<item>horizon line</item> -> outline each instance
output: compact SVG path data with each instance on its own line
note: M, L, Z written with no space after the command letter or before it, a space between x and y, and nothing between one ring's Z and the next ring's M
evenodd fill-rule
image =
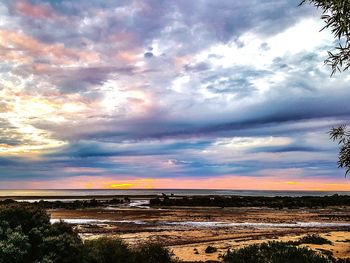
M162 190L171 191L171 190L178 191L186 191L184 190L191 191L241 191L239 192L246 191L252 191L261 192L265 191L276 192L350 192L349 190L325 190L319 189L291 190L283 189L279 190L271 189L222 189L200 188L24 188L20 189L12 188L0 188L0 191L35 191L33 190L40 191L75 191L101 191L112 190L119 191L117 190L128 191L138 190L147 191L158 191Z

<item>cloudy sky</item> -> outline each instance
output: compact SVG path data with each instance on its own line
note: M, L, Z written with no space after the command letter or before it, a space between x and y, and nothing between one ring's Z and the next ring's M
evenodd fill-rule
M344 177L344 171L337 169L337 145L329 140L327 132L333 126L350 122L350 73L342 73L330 78L330 69L322 63L335 42L328 31L318 32L323 26L319 11L311 6L298 7L299 1L293 0L195 0L148 0L142 1L116 0L0 0L0 188L193 188L350 190L350 181Z

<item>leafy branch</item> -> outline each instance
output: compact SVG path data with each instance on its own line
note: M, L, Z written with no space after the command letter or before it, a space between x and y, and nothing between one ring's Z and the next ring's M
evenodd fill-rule
M350 69L350 0L304 0L299 4L302 5L307 2L312 4L318 8L322 10L323 14L320 18L327 24L320 31L329 28L334 36L338 41L338 46L336 46L334 51L328 51L328 57L324 63L332 67L332 71L331 75L334 75L337 71L341 72Z
M340 146L340 148L338 160L338 167L343 168L347 169L346 170L345 177L350 171L350 133L345 125L344 125L337 127L333 127L329 133L330 134L330 138L334 141L338 141L338 143Z

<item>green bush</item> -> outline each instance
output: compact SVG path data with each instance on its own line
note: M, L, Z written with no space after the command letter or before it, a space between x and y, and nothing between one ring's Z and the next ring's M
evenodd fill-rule
M35 206L28 205L24 206L18 204L9 205L0 207L0 221L7 223L9 228L13 229L17 227L17 226L21 226L24 233L28 233L32 229L50 225L50 218L44 210L39 208Z
M133 250L128 247L121 239L115 238L108 238L104 237L95 240L85 241L85 259L86 263L152 263L169 263L174 262L171 258L170 252L165 248L158 244L146 244L138 248Z
M96 240L88 241L84 244L78 235L69 224L62 222L51 224L47 213L36 205L9 203L5 205L0 206L0 263L172 263L171 256L168 250L156 244L149 244L141 247L135 250L130 249L121 239L101 238Z
M331 263L331 261L325 257L307 248L301 248L288 244L280 242L270 242L266 243L258 244L248 246L243 248L232 251L228 251L224 257L224 262L227 263Z
M85 248L87 257L86 258L87 263L111 263L109 262L118 263L126 263L133 262L134 255L128 248L121 239L103 238L98 239L85 242Z
M4 237L0 242L0 262L5 263L19 263L26 262L25 258L28 256L31 245L30 244L28 238L22 231L20 227L18 227L14 230L8 229Z
M290 209L304 207L313 208L317 207L338 206L350 206L350 195L338 195L336 194L331 196L303 196L299 197L277 196L273 197L255 196L197 196L175 197L171 197L164 195L163 196L150 199L150 206L193 206L226 207L268 207L281 209L286 208Z
M74 263L81 262L83 244L77 233L74 232L70 226L62 222L51 225L49 217L45 211L35 206L14 204L10 204L5 206L0 206L0 263Z
M169 263L174 262L171 257L171 255L168 249L163 247L159 244L147 244L138 249L135 253L135 262L138 263Z
M205 249L205 253L213 253L217 251L217 249L216 248L212 246L209 246Z

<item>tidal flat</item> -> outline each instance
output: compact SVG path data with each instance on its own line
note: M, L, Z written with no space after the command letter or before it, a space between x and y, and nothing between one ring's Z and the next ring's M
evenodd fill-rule
M294 242L306 235L316 234L330 241L330 244L299 244L299 246L305 246L324 254L331 255L336 258L350 258L350 205L289 208L273 208L264 206L256 207L174 206L150 206L149 197L131 197L126 202L122 201L110 205L105 197L102 201L105 205L75 209L61 207L47 210L51 217L52 222L62 220L72 224L84 240L93 239L104 236L121 238L131 246L137 246L143 243L152 242L162 244L171 250L175 257L184 262L199 262L214 261L221 262L224 254L229 250L273 240L287 242ZM206 253L206 249L210 246L216 248L210 253Z

